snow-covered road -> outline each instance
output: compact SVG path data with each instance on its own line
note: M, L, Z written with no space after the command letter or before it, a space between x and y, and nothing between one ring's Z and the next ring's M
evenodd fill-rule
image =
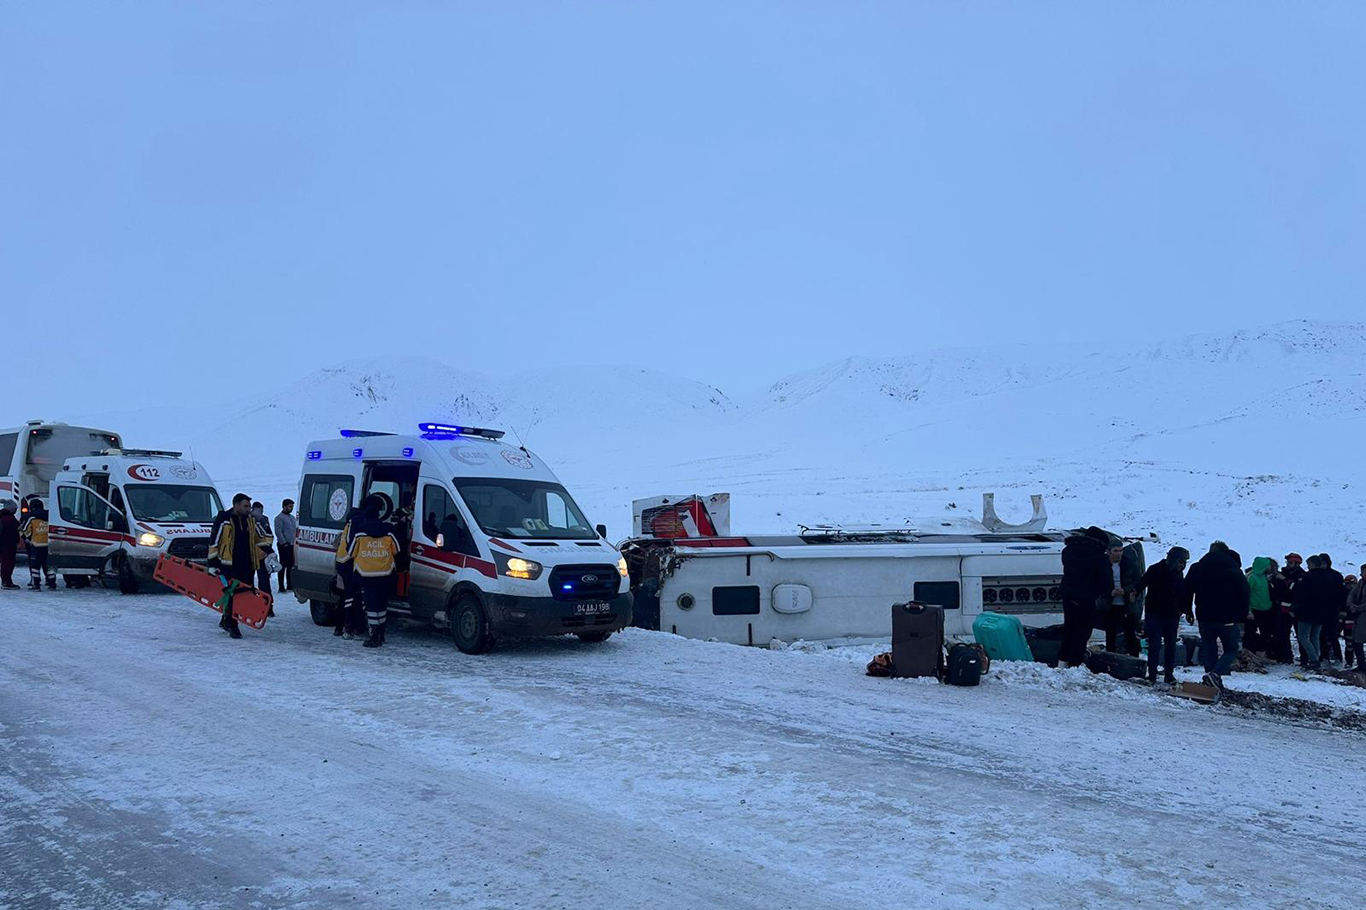
M999 665L978 690L863 677L867 651L771 651L689 641L634 630L596 647L569 640L515 644L476 659L459 654L439 632L393 630L379 653L332 637L290 599L266 630L234 643L214 627L217 616L180 597L68 590L0 593L0 803L0 906L19 908L258 907L648 907L652 908L900 906L1359 907L1366 882L1366 788L1361 787L1366 738L1357 733L1211 710L1076 671Z

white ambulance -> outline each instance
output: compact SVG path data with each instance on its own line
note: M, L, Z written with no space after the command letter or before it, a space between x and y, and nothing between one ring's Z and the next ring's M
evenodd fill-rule
M93 455L68 458L51 483L48 497L50 566L72 587L85 586L91 577L111 575L124 593L135 593L150 580L160 554L166 553L197 561L205 561L211 523L222 507L214 484L202 465L172 451L110 448Z
M342 438L311 442L304 460L298 498L295 597L310 604L314 622L333 625L338 595L333 581L337 540L351 513L370 493L384 493L399 516L411 516L409 529L399 529L410 569L397 580L390 611L448 629L457 647L466 654L486 651L498 637L519 638L574 634L584 641L599 642L631 623L631 599L625 564L619 552L605 540L605 527L594 528L547 465L529 450L504 443L501 431L424 422L415 436L343 429Z
M48 496L49 486L67 458L91 454L122 445L119 434L99 429L31 419L24 426L0 429L0 502L11 499L19 504L21 518L26 513L29 499L35 496L42 498Z

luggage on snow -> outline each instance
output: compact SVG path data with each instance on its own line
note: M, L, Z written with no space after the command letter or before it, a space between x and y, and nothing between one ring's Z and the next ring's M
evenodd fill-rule
M1092 651L1087 654L1085 661L1087 668L1097 674L1104 673L1121 680L1144 678L1147 672L1147 663L1146 659L1116 652L1102 651Z
M949 647L946 661L944 681L950 685L967 686L975 686L979 684L986 667L986 655L979 644L957 643Z
M991 612L983 612L973 622L973 634L976 641L983 646L988 657L994 660L1007 660L1030 661L1034 659L1025 635L1023 626L1018 618Z
M1064 630L1065 627L1061 624L1039 628L1025 627L1024 632L1034 661L1054 666L1059 662Z
M911 602L892 605L892 676L899 677L939 676L942 668L944 645L944 611L942 606Z

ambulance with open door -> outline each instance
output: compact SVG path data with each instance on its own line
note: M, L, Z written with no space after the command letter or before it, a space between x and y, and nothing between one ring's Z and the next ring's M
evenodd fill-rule
M158 559L164 552L194 561L205 561L212 520L223 507L212 480L201 464L182 457L180 452L143 449L107 449L95 455L68 458L52 482L48 498L50 566L72 587L85 586L93 576L112 576L123 593L135 593L151 580Z
M389 611L449 629L456 646L468 654L486 651L495 639L575 634L584 641L599 642L631 623L631 598L625 564L600 527L594 528L547 465L525 448L506 444L498 431L425 422L416 436L343 429L341 438L311 442L304 460L298 498L299 535L296 548L295 594L300 601L309 601L314 621L320 625L333 625L339 597L333 575L338 538L351 512L371 493L383 493L411 526L398 535L408 543L408 574L397 580Z

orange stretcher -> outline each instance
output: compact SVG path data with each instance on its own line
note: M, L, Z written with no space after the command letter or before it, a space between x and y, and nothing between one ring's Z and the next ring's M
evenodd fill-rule
M154 580L220 613L230 602L233 616L243 624L258 630L264 627L273 603L271 594L223 577L211 569L178 557L163 554L159 558L153 574Z

